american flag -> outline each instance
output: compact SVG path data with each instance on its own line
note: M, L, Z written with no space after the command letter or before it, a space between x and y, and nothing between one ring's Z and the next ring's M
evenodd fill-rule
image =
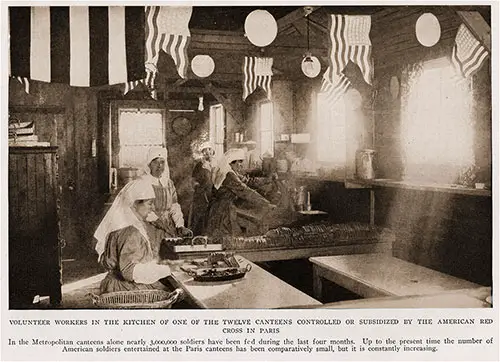
M244 79L243 86L243 101L260 86L267 94L268 98L271 98L271 79L273 74L272 72L273 58L251 57L245 57L243 68Z
M29 79L46 82L64 83L81 87L123 83L144 78L144 7L104 6L72 6L60 7L35 6L31 7L9 7L9 46L10 50L9 67L10 75L18 79L29 91Z
M330 27L329 66L323 76L321 92L327 92L330 101L332 105L348 90L350 83L343 71L350 60L359 66L364 79L368 84L372 84L373 74L373 67L371 55L371 42L369 36L371 25L371 16L336 15L332 14L330 20Z
M150 89L154 89L155 79L158 71L157 66L160 50L162 50L172 57L177 68L178 73L181 78L186 78L188 65L187 49L190 41L189 23L192 12L192 7L160 6L146 6L145 10L146 16L146 59L145 63L146 71L146 78L145 82Z
M488 52L484 46L479 42L465 25L461 24L459 28L455 39L455 43L453 47L451 61L457 72L462 78L467 78L477 72L488 55Z

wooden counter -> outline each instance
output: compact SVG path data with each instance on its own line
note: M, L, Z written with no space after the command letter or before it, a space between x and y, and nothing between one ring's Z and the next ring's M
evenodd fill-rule
M237 253L254 262L276 261L283 260L290 260L308 258L317 256L334 255L360 254L375 253L384 253L391 254L392 250L392 243L384 241L376 242L371 243L364 243L344 245L315 246L309 247L285 248L267 248L259 249L237 250Z
M199 307L207 309L256 309L289 308L300 305L321 305L320 302L288 284L264 270L255 264L240 256L235 256L242 268L251 263L252 269L243 278L236 280L224 282L196 282L186 273L178 269L181 263L177 263L177 271L173 266L172 278L177 287L182 288L187 294L189 298Z

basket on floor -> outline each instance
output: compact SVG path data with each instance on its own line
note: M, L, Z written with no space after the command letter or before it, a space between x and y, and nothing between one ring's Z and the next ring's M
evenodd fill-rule
M169 309L178 300L179 300L183 293L181 289L177 289L172 292L154 289L150 289L146 290L142 290L124 291L107 293L100 295L90 294L93 300L94 305L100 308L117 309Z

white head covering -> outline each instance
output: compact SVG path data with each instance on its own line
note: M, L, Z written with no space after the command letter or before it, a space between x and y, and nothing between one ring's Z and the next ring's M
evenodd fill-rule
M219 189L225 178L228 172L232 172L232 167L231 169L230 163L237 160L245 160L245 153L243 149L235 148L230 149L218 160L217 165L214 169L212 173L212 181L216 189Z
M209 141L204 141L206 142L201 143L199 147L199 152L202 152L204 149L209 148L213 150L215 150L214 144Z
M148 180L136 179L125 185L115 198L112 205L95 231L94 236L97 240L96 249L99 260L105 249L106 242L108 235L112 232L131 225L135 226L148 241L149 239L143 224L142 220L139 220L132 210L132 206L136 200L144 200L156 198L152 185Z
M163 158L165 161L165 170L161 176L160 175L160 180L164 186L170 177L170 173L167 159L168 153L167 148L156 146L152 146L148 151L145 162L145 167L144 169L145 173L152 176L150 171L149 164L155 159L159 157Z

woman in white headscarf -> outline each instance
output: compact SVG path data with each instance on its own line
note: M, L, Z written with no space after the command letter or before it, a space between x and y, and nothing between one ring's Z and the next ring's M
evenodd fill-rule
M244 149L229 149L219 161L212 174L212 179L214 187L213 196L209 206L207 225L207 232L213 236L223 236L225 235L238 236L242 234L242 230L237 220L237 207L234 203L239 200L243 200L262 209L269 209L266 211L270 211L276 207L257 192L249 187L243 182L241 173L245 156Z
M146 219L153 209L155 196L153 188L149 182L144 180L133 180L127 184L118 197L110 210L111 214L107 215L106 223L106 230L108 234L103 243L98 242L98 250L101 263L109 272L103 280L100 287L102 293L131 290L150 289L165 289L165 287L159 280L170 275L170 268L166 265L157 265L159 245L159 240L155 239L153 227Z
M192 236L192 231L184 226L184 220L181 208L178 202L176 189L173 182L170 178L170 174L167 159L167 149L163 147L153 147L149 149L146 161L145 174L140 177L140 179L149 181L155 191L154 212L154 216L147 219L157 227L157 237L161 238L164 237L188 237Z
M190 223L189 225L195 235L203 235L205 232L208 206L211 199L213 185L211 177L213 168L212 161L215 154L215 150L213 144L209 142L204 142L198 147L202 157L195 163L192 174L194 192L190 212Z

